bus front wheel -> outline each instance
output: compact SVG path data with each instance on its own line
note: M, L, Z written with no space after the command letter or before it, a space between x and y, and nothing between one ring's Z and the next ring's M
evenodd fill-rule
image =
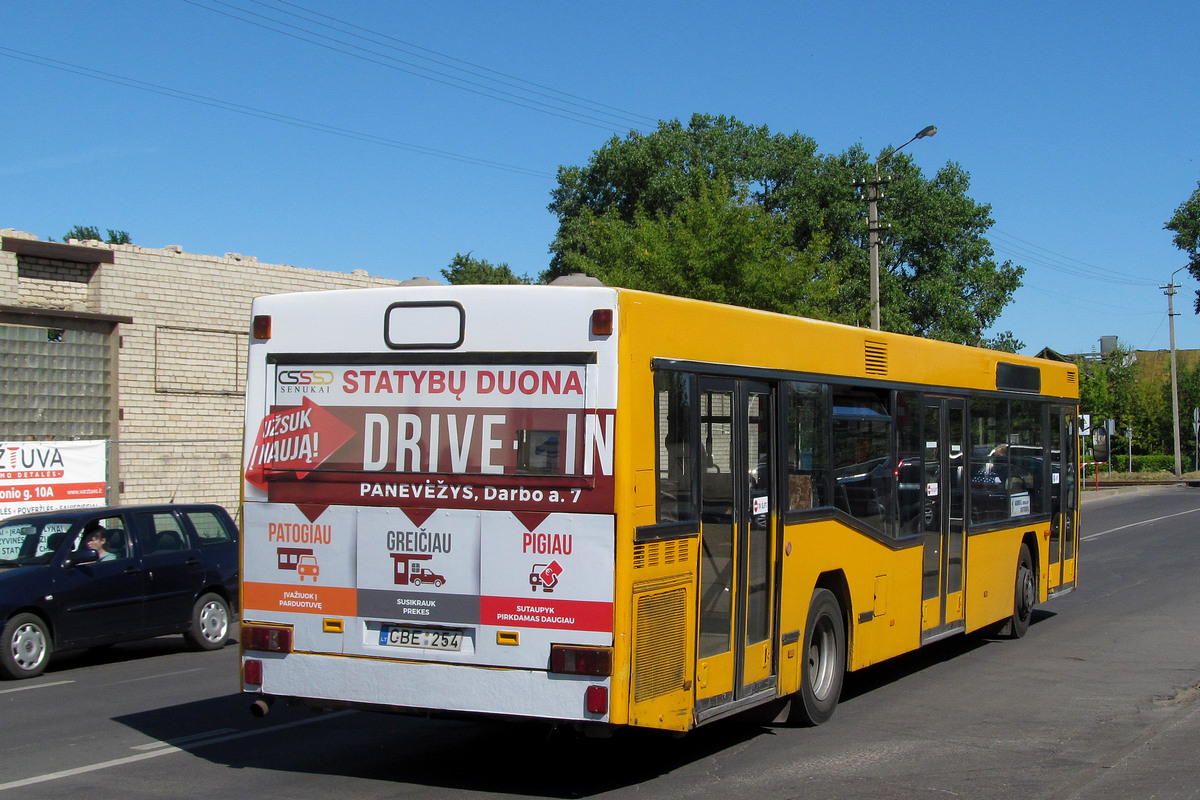
M817 588L811 598L802 647L800 689L792 699L790 721L796 724L814 726L825 722L831 718L840 697L846 665L845 625L841 607L835 595L827 589Z
M1028 630L1037 596L1036 576L1030 550L1026 544L1021 544L1017 566L1013 614L1004 630L1010 638L1017 639L1023 637Z

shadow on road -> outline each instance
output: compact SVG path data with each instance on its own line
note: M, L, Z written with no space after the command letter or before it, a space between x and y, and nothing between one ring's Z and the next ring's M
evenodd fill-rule
M993 632L975 632L970 634L954 636L856 672L847 674L841 697L842 703L899 680L933 665L949 661L1005 639ZM1035 608L1030 621L1031 627L1056 616L1055 612L1047 611L1041 608Z
M586 797L641 783L760 736L770 736L772 731L756 723L732 720L704 727L680 739L658 731L624 730L607 739L587 739L539 724L438 720L362 712L318 712L277 705L265 719L250 718L248 695L237 694L134 714L115 720L148 736L176 745L195 756L230 768L345 777L427 787L551 798ZM209 740L194 738L196 719L203 719L217 731ZM179 741L190 731L190 741Z
M277 704L265 719L252 718L249 711L252 696L237 693L198 702L150 710L115 720L153 738L179 746L197 757L231 768L345 777L435 788L551 798L587 797L639 784L775 732L751 715L710 724L678 738L666 733L634 729L620 730L609 739L586 739L538 724L443 720L364 712L320 712ZM958 658L995 642L995 638L976 634L954 637L846 676L842 702L861 697L931 666ZM203 720L212 736L196 738L196 720ZM1055 615L1037 608L1032 621L1035 625ZM96 653L91 658L142 657L138 654ZM174 643L156 643L154 649L176 647Z

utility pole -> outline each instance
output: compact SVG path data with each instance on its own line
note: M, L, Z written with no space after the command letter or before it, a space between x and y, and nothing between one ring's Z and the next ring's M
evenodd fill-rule
M1174 449L1174 473L1177 478L1182 474L1180 427L1178 393L1174 318L1176 314L1173 310L1173 296L1181 285L1173 283L1174 272L1171 280L1167 285L1158 287L1164 289L1168 300L1169 329L1170 343L1170 369L1173 422L1172 426Z
M880 316L879 253L879 242L880 228L878 212L878 203L882 195L882 182L878 160L875 165L875 173L874 180L866 181L868 209L869 253L871 320L871 329L879 330L881 325Z
M882 185L891 178L881 178L880 165L905 146L918 139L929 137L937 134L937 128L931 125L924 128L910 139L899 146L883 153L874 163L874 178L854 182L855 186L865 188L868 207L871 322L871 329L880 330L879 249L879 236L881 228L879 220L878 205L882 196Z

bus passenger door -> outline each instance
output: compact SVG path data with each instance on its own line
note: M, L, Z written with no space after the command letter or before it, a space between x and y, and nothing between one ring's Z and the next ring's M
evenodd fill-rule
M926 397L923 414L924 447L924 507L922 525L924 536L922 598L922 643L934 640L965 627L963 575L966 524L965 503L968 456L965 450L965 401L961 399Z
M773 393L766 383L714 378L700 378L701 505L701 563L696 680L697 711L701 713L773 686L777 658L773 646L775 558L774 536L775 494L773 443Z
M1077 504L1078 480L1078 439L1075 416L1072 409L1055 406L1050 410L1051 462L1050 488L1051 492L1051 522L1048 555L1047 585L1051 593L1074 587L1076 578L1076 559L1078 540L1078 528L1075 509Z

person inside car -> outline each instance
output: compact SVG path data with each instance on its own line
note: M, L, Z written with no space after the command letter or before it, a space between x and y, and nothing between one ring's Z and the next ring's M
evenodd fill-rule
M96 551L99 557L98 561L103 562L117 559L117 554L107 549L108 537L108 531L98 522L92 521L85 527L84 536L85 546Z

